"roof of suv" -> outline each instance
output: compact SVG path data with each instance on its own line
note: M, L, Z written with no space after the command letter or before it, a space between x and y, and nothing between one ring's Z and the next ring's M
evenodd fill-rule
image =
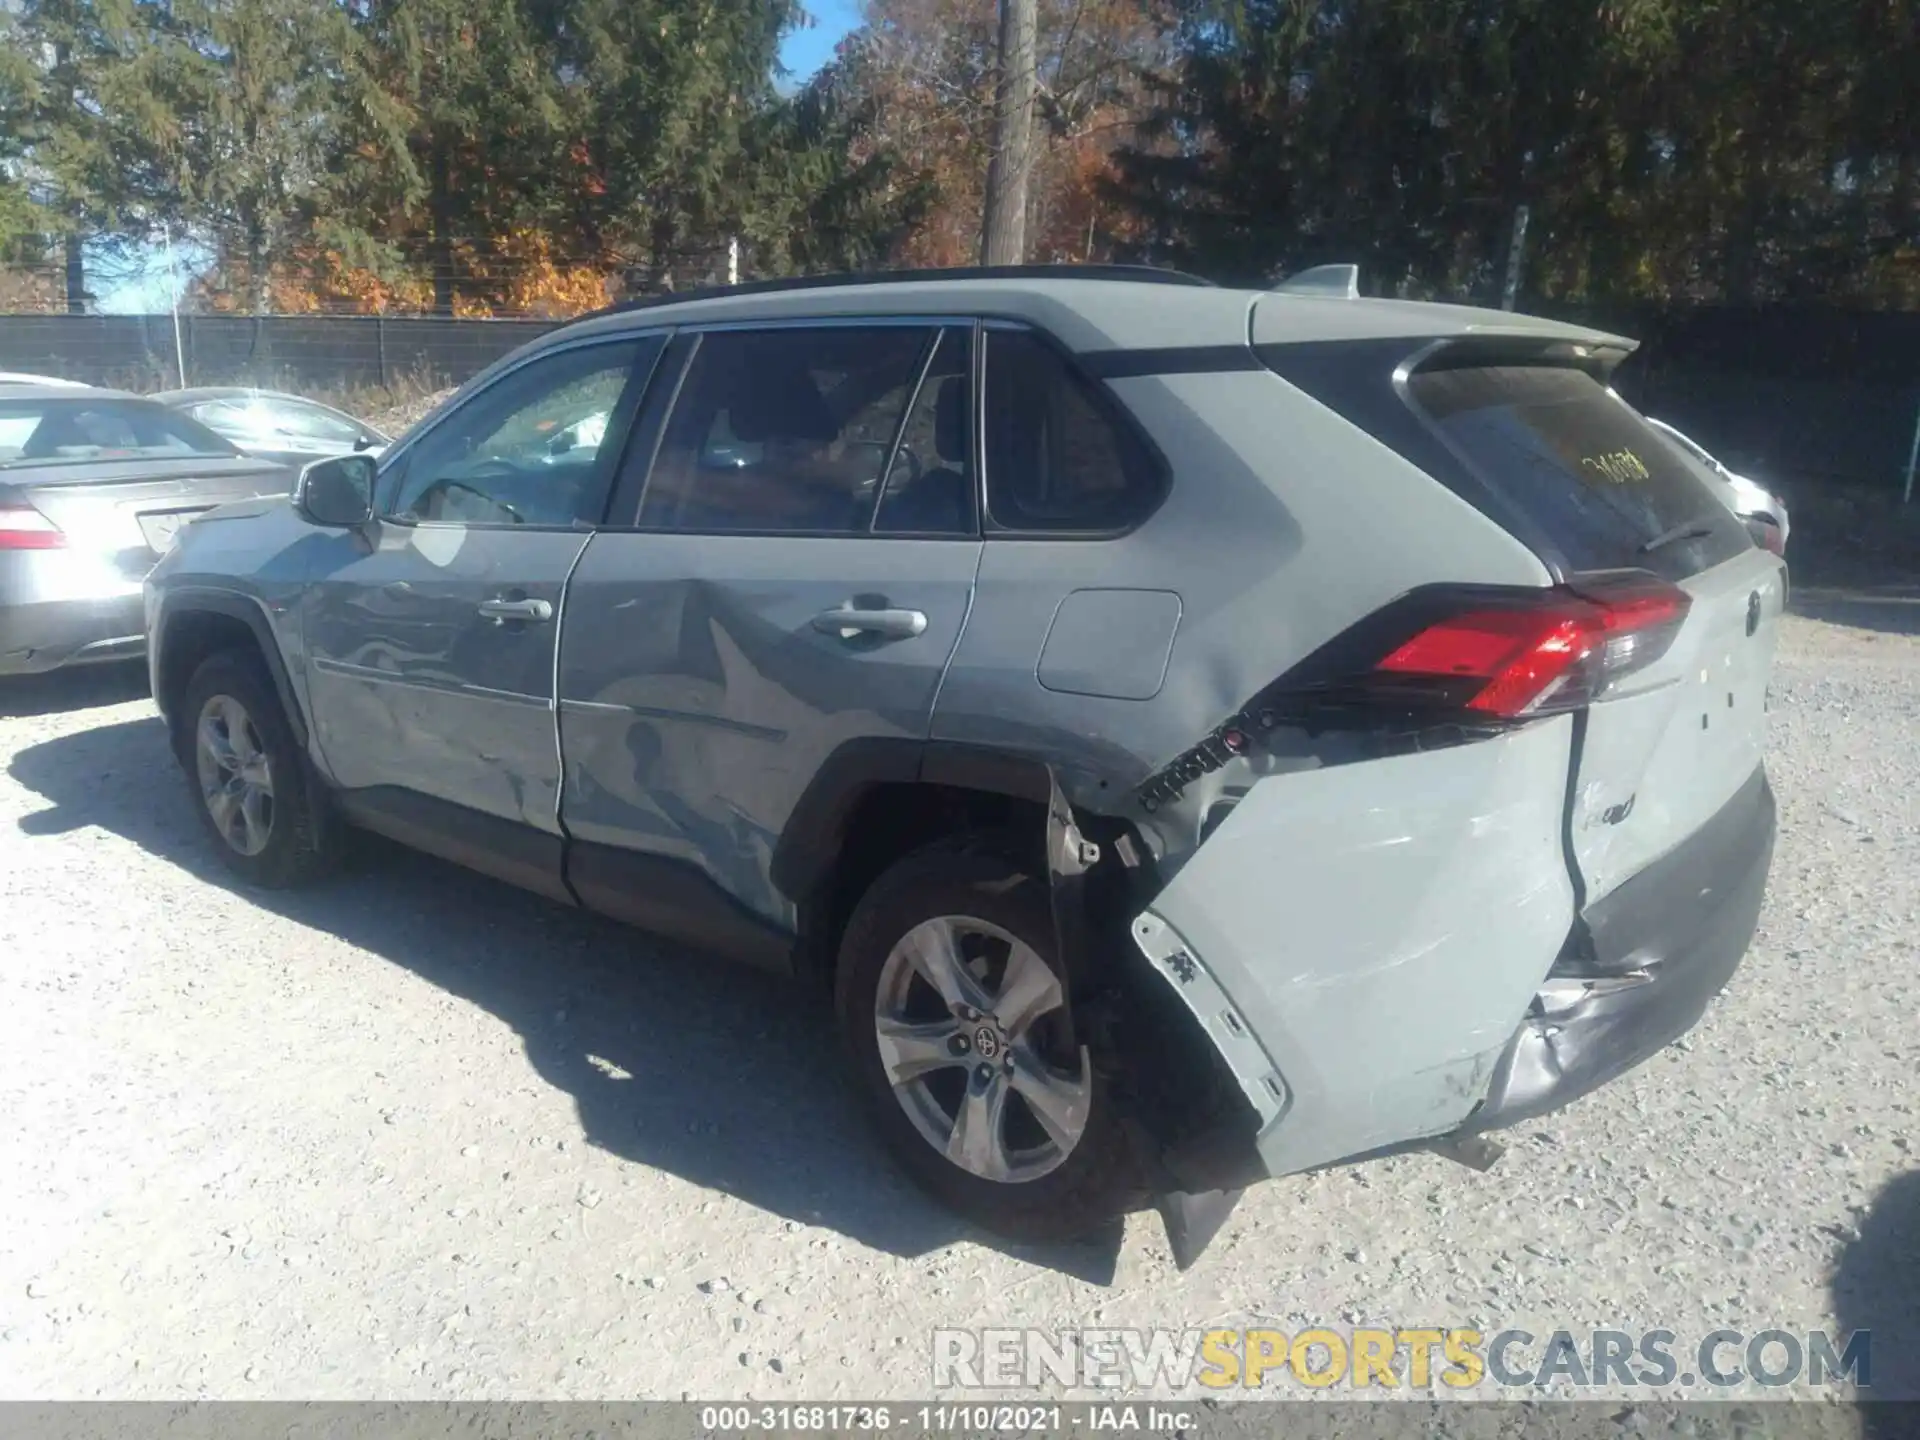
M1047 330L1075 351L1160 349L1238 344L1433 337L1469 334L1535 336L1618 347L1632 343L1587 327L1510 312L1396 299L1355 299L1222 286L1175 272L1112 266L1023 266L957 271L900 272L758 283L633 302L582 319L564 328L567 334L623 331L679 324L878 316L927 317L989 315L1031 323Z

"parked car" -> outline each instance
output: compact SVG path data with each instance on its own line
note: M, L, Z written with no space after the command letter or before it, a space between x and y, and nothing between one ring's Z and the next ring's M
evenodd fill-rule
M1732 471L1697 443L1668 423L1648 416L1648 422L1707 470L1719 483L1718 492L1725 503L1745 522L1754 541L1777 555L1784 555L1790 527L1787 508L1781 499L1756 482Z
M23 385L71 388L88 388L83 383L55 377L19 372L0 371L0 386L18 386Z
M294 475L285 467L243 457L225 440L183 415L130 394L65 384L0 387L0 676L46 670L73 663L138 656L145 645L141 582L185 522L220 503L263 494L285 495Z
M1484 1166L1489 1132L1556 1108L1638 1064L1691 1026L1732 973L1754 929L1775 833L1761 742L1784 569L1605 382L1631 342L1558 321L1396 301L1218 289L1165 272L1051 267L775 284L618 309L554 330L483 373L379 461L348 455L308 466L292 498L230 506L194 526L148 580L151 681L211 843L242 881L291 886L321 873L361 825L553 898L826 985L867 1108L898 1161L934 1195L985 1226L1025 1239L1080 1234L1152 1202L1186 1265L1249 1182L1420 1145ZM604 409L604 433L553 453L549 437Z
M199 387L158 393L152 398L188 415L228 439L244 453L294 467L332 455L357 452L379 453L392 439L378 429L342 411L313 400L282 392L241 387Z

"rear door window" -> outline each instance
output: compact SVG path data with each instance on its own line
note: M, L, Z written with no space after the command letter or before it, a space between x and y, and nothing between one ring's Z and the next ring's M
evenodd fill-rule
M656 530L844 535L869 533L902 424L936 335L928 329L908 326L851 326L712 332L702 335L672 409L642 502L638 528Z
M875 525L877 534L968 535L975 533L975 486L971 444L970 334L958 328L943 331L925 368L889 468Z
M1712 567L1748 548L1746 531L1712 490L1711 478L1586 372L1562 366L1513 364L1460 366L1418 371L1407 382L1411 401L1492 488L1534 523L1576 571L1641 567L1675 580Z

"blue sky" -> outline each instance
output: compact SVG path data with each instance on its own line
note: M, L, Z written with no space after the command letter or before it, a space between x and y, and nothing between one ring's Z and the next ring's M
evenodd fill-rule
M811 28L797 30L788 36L782 48L781 59L796 83L808 78L831 58L834 46L848 32L860 23L859 0L817 0L806 6L815 23Z
M784 84L795 86L805 81L832 58L834 48L841 38L860 23L859 0L815 0L806 7L815 23L792 32L781 46L781 63L789 73ZM142 259L133 273L105 289L100 296L100 309L108 313L153 313L168 310L178 286L169 273L164 249L155 245ZM205 256L183 252L175 257L178 264L176 273L182 280L194 264L204 262Z

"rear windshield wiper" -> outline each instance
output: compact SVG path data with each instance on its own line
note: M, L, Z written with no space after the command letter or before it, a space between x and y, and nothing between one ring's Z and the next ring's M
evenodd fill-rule
M1673 527L1639 545L1638 554L1649 554L1681 541L1707 537L1713 533L1713 528L1697 518Z

